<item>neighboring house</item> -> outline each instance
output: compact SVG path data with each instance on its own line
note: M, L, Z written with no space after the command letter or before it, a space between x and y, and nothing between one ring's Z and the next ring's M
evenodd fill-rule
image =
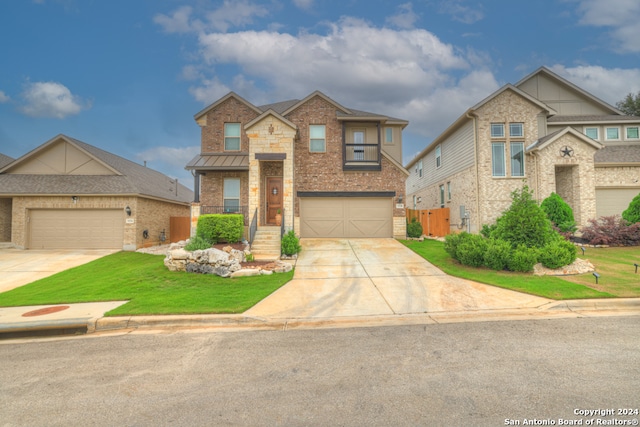
M0 237L11 242L18 248L39 249L43 248L116 249L129 250L161 243L163 235L170 242L170 216L189 217L193 192L168 176L67 136L59 135L14 161L0 168L0 222L10 224L10 234L5 230Z
M404 202L405 181L408 173L402 166L402 131L408 125L407 121L344 107L317 90L302 100L293 100L262 106L255 106L234 93L229 93L194 116L202 129L201 152L185 168L195 173L195 202L193 206L193 221L200 214L216 212L243 212L247 225L255 218L258 227L275 225L278 209L282 213L285 229L304 237L405 237L406 229Z
M479 231L483 224L492 224L511 203L510 192L527 184L539 202L555 191L572 207L578 225L586 225L589 219L621 213L640 190L640 117L628 116L547 69L543 66L514 85L507 84L468 110L405 167L412 173L407 180L407 207L417 209L451 207L451 230Z
M0 242L9 242L11 239L11 206L10 199L6 199L0 198ZM0 170L4 167L15 160L15 159L0 153Z

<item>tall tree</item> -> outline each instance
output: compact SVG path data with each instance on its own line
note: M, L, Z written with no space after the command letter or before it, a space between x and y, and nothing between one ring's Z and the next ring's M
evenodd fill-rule
M640 91L636 94L630 93L626 95L624 99L616 103L616 107L627 115L640 116Z

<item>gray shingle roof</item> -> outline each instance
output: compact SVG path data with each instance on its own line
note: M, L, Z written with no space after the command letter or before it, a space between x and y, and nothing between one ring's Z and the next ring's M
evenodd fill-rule
M190 203L193 199L193 192L172 178L159 172L100 149L94 146L64 135L60 135L51 141L62 138L76 145L115 170L122 175L33 175L4 173L0 174L0 194L101 194L108 195L131 194L146 196L184 203Z
M613 115L554 115L556 116L549 117L547 121L550 123L582 123L605 122L640 122L640 117L635 116Z
M14 159L8 156L1 153L0 154L0 168L4 167L5 166L14 161Z
M606 146L595 153L594 160L596 164L601 163L640 163L640 145L609 145L611 146Z

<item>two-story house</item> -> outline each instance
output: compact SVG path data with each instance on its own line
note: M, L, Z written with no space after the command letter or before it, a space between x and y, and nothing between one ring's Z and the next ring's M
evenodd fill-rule
M514 85L507 84L465 112L427 147L405 166L411 173L407 181L407 206L414 209L451 208L451 231L464 230L478 232L483 224L492 224L511 203L510 193L525 184L533 191L536 199L541 201L555 191L572 207L578 225L586 225L589 219L621 213L640 190L640 117L628 116L543 66Z
M195 175L195 200L192 210L193 225L200 214L224 212L242 212L245 216L246 226L253 222L259 227L275 226L279 211L286 230L293 230L302 237L404 237L406 232L404 202L405 180L409 173L402 167L402 131L408 125L407 121L344 107L317 90L302 100L291 100L263 106L256 106L232 92L213 103L195 115L195 120L201 127L201 152L185 167Z

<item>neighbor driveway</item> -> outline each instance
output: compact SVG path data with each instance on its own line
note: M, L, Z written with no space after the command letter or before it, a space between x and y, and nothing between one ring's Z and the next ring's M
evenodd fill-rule
M512 309L540 307L551 300L503 289L449 276L394 239L301 239L302 250L297 261L293 280L288 283L245 313L250 316L276 318L323 318L360 316Z
M25 250L0 248L0 292L4 292L73 267L81 265L117 251L113 250Z

